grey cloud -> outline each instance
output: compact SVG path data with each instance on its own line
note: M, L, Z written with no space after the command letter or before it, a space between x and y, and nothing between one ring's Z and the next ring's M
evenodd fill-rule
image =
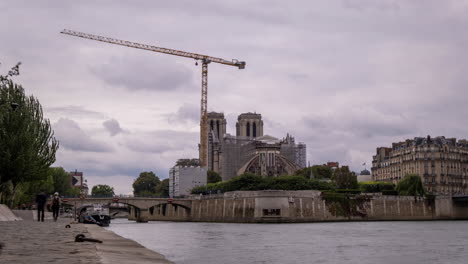
M124 132L124 131L120 126L119 122L118 121L114 119L110 119L103 122L103 125L110 134L112 136L114 136L120 133Z
M132 55L117 57L113 57L106 63L100 66L94 66L90 69L93 74L110 85L115 86L121 86L132 91L144 90L151 91L169 91L173 92L180 89L187 89L193 85L193 71L189 70L186 66L176 63L173 58L167 59L164 54L150 53L146 56L135 53L130 54Z
M69 118L106 118L106 114L86 109L83 106L69 105L70 106L54 107L45 108L45 112L56 115L60 117Z
M199 106L192 104L183 104L177 111L176 113L168 114L167 119L168 117L168 122L173 124L176 123L193 123L195 124L200 122L200 110Z
M399 1L393 0L342 0L343 6L347 8L356 9L362 11L370 9L373 9L383 11L395 11L400 9Z
M147 153L165 153L171 151L182 150L186 148L196 149L199 139L199 132L185 132L169 130L163 130L161 131L157 131L141 133L134 133L126 139L124 145L131 150L136 152Z
M59 141L61 146L67 149L75 151L94 152L109 152L114 151L112 147L106 143L95 140L85 133L75 121L68 119L62 118L52 125L56 136Z
M407 119L400 115L385 114L368 108L355 111L351 109L347 112L337 113L333 115L324 116L304 117L303 121L308 128L312 130L318 130L324 132L333 133L352 136L358 138L369 138L375 136L401 136L409 134L411 131L411 124Z
M50 1L46 4L20 0L0 4L4 13L0 18L1 43L3 70L19 61L23 62L21 75L17 78L27 91L39 97L47 115L54 121L61 117L80 121L81 127L68 125L55 131L62 145L56 162L90 171L92 176L113 175L135 175L140 168L156 170L167 175L167 169L177 158L196 155L199 137L194 125L198 123L200 70L186 59L65 36L57 32L64 28L183 50L203 53L228 59L239 58L248 62L244 71L211 64L209 72L209 107L235 114L227 115L229 133L235 133L235 121L240 112L258 110L264 118L266 133L279 137L289 132L308 145L308 158L314 164L334 159L357 169L364 160L369 164L377 146L388 146L393 142L427 134L463 137L468 136L466 93L468 55L465 51L467 44L468 8L465 1L455 0L394 1L390 0L346 0L300 1L295 4L277 0L265 1L139 1L137 5L126 1L80 2ZM96 142L103 131L102 122L114 116L93 112L95 106L108 112L121 111L117 119L133 132L105 138L106 142ZM175 132L137 132L155 127L166 129L193 129L180 136ZM76 149L100 146L101 150L111 145L115 147L115 152L84 152ZM164 92L165 101L148 99L150 91ZM127 109L135 104L144 104L145 110ZM73 106L50 108L46 106L60 106L60 101ZM178 108L174 113L167 116L167 109ZM96 131L99 135L88 135L83 131ZM78 165L76 158L79 154L84 156ZM111 95L107 86L115 86ZM194 105L181 105L187 101Z

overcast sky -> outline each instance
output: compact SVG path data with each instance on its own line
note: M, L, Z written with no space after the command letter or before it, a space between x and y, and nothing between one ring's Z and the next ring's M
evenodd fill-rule
M468 75L468 0L389 0L257 1L247 0L225 1L115 1L16 1L0 1L0 73L6 73L16 62L21 61L21 75L15 79L26 91L39 99L60 143L55 166L61 166L70 171L83 171L89 185L108 184L114 187L117 193L131 193L133 180L143 171L153 171L161 178L167 178L169 168L180 158L198 157L201 66L189 59L77 38L59 33L64 28L152 45L200 53L229 60L238 59L247 62L245 70L213 63L209 65L208 111L224 112L228 123L228 133L235 134L235 124L238 114L245 112L260 112L264 120L264 133L281 138L290 133L299 141L307 144L307 159L314 165L336 160L358 172L363 169L362 162L370 165L375 148L418 136L440 136L466 138L468 134L468 94L466 90Z

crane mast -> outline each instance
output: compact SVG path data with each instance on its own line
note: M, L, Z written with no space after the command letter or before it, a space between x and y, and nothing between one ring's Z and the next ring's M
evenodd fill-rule
M244 69L246 64L244 61L239 61L234 59L230 61L215 57L194 53L143 44L127 41L106 37L90 34L65 29L59 33L61 33L69 35L103 42L140 49L172 55L194 59L202 61L202 84L201 91L200 136L200 145L199 158L201 167L207 167L208 155L208 124L207 109L208 77L208 64L212 62L237 67L240 69Z

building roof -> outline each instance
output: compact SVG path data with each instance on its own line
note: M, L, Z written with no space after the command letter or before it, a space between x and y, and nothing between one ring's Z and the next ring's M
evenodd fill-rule
M371 175L370 171L366 169L365 169L361 171L360 174L361 175Z
M265 136L258 137L257 136L256 141L261 141L262 143L271 144L276 144L280 143L280 141L279 139L269 135L263 135Z

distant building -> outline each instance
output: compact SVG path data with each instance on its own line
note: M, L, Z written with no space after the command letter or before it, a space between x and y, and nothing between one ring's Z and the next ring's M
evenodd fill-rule
M415 174L419 175L427 191L431 193L440 194L468 194L468 141L464 140L456 140L456 138L446 138L442 136L434 138L428 137L417 137L411 140L409 139L403 142L393 143L391 148L385 147L381 147L377 148L377 153L373 156L372 169L372 179L376 181L385 181L397 183L407 174Z
M177 165L169 169L169 193L170 197L176 197L189 195L191 189L197 186L206 185L207 183L207 172L206 168L202 168L198 166L187 166ZM179 160L176 164L183 164L186 160Z
M236 137L226 133L226 121L222 113L211 112L207 114L210 131L208 137L208 170L212 170L219 173L224 181L247 172L255 173L257 175L273 177L285 174L293 174L296 170L306 167L306 145L303 143L296 143L294 137L288 134L284 139L279 139L268 135L264 135L262 116L256 113L244 113L239 115L236 125Z
M335 170L339 168L339 162L326 162L328 163L323 165L326 166L332 169L333 170Z
M80 189L80 194L83 196L87 196L89 191L88 185L87 184L87 180L85 180L83 173L84 172L78 172L76 169L75 171L69 172L70 178L70 183L71 187L78 188Z
M360 173L357 177L358 182L368 181L372 181L372 179L371 172L369 170L365 169L360 172Z

